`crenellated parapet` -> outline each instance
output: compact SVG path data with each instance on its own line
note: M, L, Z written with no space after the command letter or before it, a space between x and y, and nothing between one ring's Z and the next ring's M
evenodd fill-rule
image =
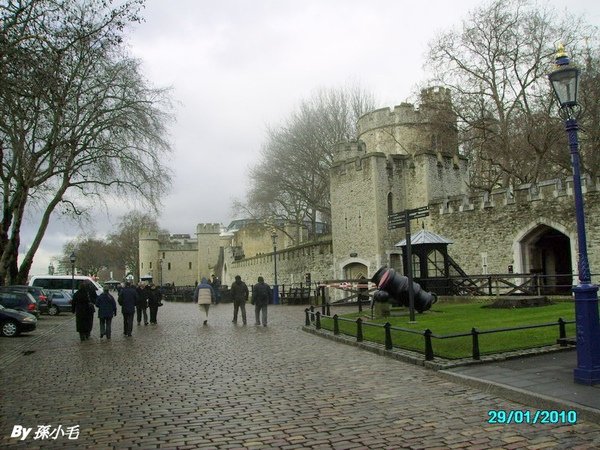
M336 144L333 148L333 161L336 162L343 161L356 158L362 156L366 155L366 147L363 141L355 140L353 141L343 142Z
M221 232L221 224L217 223L199 223L197 226L196 233L199 234L220 234Z
M470 195L464 195L450 196L442 199L438 198L430 202L430 209L438 211L440 215L503 207L543 201L550 201L573 195L573 180L569 179L555 179L523 184L518 186L494 190L490 192L482 192ZM583 193L600 192L600 177L594 180L588 177L582 177L582 187Z

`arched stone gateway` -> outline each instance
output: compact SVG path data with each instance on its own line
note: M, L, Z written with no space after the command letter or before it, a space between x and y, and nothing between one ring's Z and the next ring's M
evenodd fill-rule
M359 279L363 277L368 279L368 267L362 263L354 262L344 266L344 279Z
M570 292L573 278L573 258L574 250L570 239L563 227L539 222L530 227L528 231L521 233L516 240L516 249L518 253L515 258L518 267L518 272L539 274L542 292ZM556 228L563 228L562 231Z

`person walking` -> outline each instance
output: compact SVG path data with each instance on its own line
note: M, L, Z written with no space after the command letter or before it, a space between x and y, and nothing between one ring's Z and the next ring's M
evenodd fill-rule
M142 315L144 320L144 325L148 325L148 313L147 315L149 286L141 283L137 286L137 290L138 297L136 305L137 319L137 326L141 325Z
M162 295L159 289L152 283L146 287L148 287L147 299L148 297L148 304L150 312L150 324L157 324L157 313L159 306L162 306Z
M76 316L76 330L80 336L80 341L84 341L89 339L93 325L93 319L95 308L90 295L90 287L87 286L88 282L82 282L73 296L72 303L72 311Z
M239 308L241 311L243 325L247 325L247 321L245 305L249 295L249 291L246 284L242 281L240 276L237 275L234 282L231 286L230 290L234 305L233 323L237 324L238 312Z
M256 326L261 326L261 315L262 317L262 324L265 328L267 325L267 306L272 296L272 292L270 286L264 283L264 279L261 275L258 279L258 283L253 286L252 297L252 302L255 306L255 312Z
M210 305L215 299L215 294L213 289L205 277L203 277L200 284L198 284L194 292L193 300L194 299L200 307L203 307L206 315L206 319L204 320L203 325L207 325L208 314Z
M98 309L98 314L100 329L100 339L104 336L110 340L111 338L111 327L112 319L117 313L116 302L114 298L109 292L109 286L105 285L103 288L103 293L99 295L96 301L96 305Z
M220 301L220 290L221 284L219 278L214 274L213 273L211 282L209 282L213 289L215 297L214 301L215 305L219 303Z
M124 335L130 337L132 336L132 332L134 316L138 299L138 294L135 288L131 284L130 282L126 282L125 287L121 291L118 297L118 302L121 308L124 324Z

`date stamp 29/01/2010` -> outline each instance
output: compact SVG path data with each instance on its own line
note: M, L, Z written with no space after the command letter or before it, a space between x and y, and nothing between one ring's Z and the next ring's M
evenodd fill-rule
M487 414L488 418L487 423L492 424L577 424L577 412L574 410L538 410L534 411L524 410L489 410Z

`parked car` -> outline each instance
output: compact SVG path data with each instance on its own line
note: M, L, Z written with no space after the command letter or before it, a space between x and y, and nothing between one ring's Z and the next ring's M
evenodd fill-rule
M72 308L72 297L70 293L65 291L59 290L54 291L49 291L49 295L51 303L51 305L48 311L49 315L57 315L61 312L71 312Z
M40 287L24 285L11 285L9 286L4 286L0 287L0 291L12 291L29 292L36 299L38 304L38 308L41 314L44 314L49 312L51 301L50 297L44 289Z
M0 306L0 335L8 337L13 337L23 332L27 332L35 330L37 325L37 318L31 314L25 312L7 308L1 305Z
M39 317L40 313L36 300L30 293L17 291L4 291L0 290L0 304L6 308L17 310L33 314L36 318Z

